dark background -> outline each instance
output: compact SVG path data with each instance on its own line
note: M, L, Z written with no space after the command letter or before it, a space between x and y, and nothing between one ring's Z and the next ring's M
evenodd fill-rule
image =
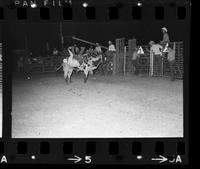
M98 22L72 23L74 22L63 23L63 35L68 37L72 36L76 36L92 42L98 42L103 45L107 46L108 39L114 42L116 38L121 38L125 37L127 39L136 38L139 45L147 45L150 40L154 40L156 42L160 42L163 36L160 28L164 26L168 28L170 39L172 41L184 41L186 45L189 41L189 28L188 24L184 21L154 22L149 21L143 22L139 21L135 22ZM28 45L29 51L37 54L46 52L46 43L49 43L50 50L55 47L59 49L61 48L60 31L59 32L60 27L59 23L53 23L49 24L41 23L25 24L21 23L13 23L9 25L10 29L10 34L12 42L12 49L25 49L25 34L28 40Z
M116 38L121 38L125 37L127 39L136 37L138 45L147 45L150 40L154 40L156 42L160 42L162 39L161 27L167 27L170 39L170 41L183 41L185 46L185 51L186 55L189 55L190 34L190 16L191 8L189 0L142 0L142 16L140 20L136 20L132 19L131 7L136 5L137 0L101 0L103 1L92 0L88 1L89 5L96 8L96 20L86 20L85 8L82 7L82 0L73 0L72 10L73 8L73 20L64 21L62 17L62 8L56 7L50 8L50 20L40 20L40 12L39 8L34 9L28 8L27 9L28 20L22 21L18 20L16 16L17 9L9 7L5 9L5 19L13 21L3 25L6 33L6 40L9 41L9 50L18 49L25 49L25 36L27 36L28 42L28 49L36 55L45 54L46 50L46 43L49 43L50 52L55 47L61 50L60 30L59 23L62 22L63 36L67 36L68 38L75 35L76 36L92 42L98 42L102 45L108 46L107 45L108 40L115 41ZM119 14L119 18L116 20L109 20L108 13L108 8L113 6L118 8ZM155 12L154 10L156 6L164 6L164 20L157 20L155 17ZM182 6L186 7L186 18L180 21L177 17L177 6Z
M184 41L186 53L185 58L185 63L188 69L188 63L186 64L190 55L189 56L190 46L190 13L191 7L187 5L187 16L185 20L177 20L176 15L176 7L171 7L165 4L166 10L166 19L162 21L158 21L154 19L153 7L156 5L156 0L146 0L152 3L148 5L143 5L143 19L138 21L131 20L131 13L126 10L131 8L128 5L121 8L120 17L119 21L108 21L106 18L106 9L109 4L99 4L99 7L97 9L97 21L84 21L84 14L82 19L76 19L80 16L80 13L84 13L84 8L79 8L82 10L76 10L77 12L74 17L74 21L68 21L63 25L64 27L63 32L67 32L69 35L69 27L72 33L92 41L97 41L101 43L106 43L108 39L113 40L113 38L120 37L123 35L126 37L130 37L134 36L137 40L139 44L148 42L150 39L153 40L158 41L162 39L162 34L160 30L161 26L166 26L168 28L171 41ZM27 28L24 23L28 23L32 22L39 23L48 23L54 21L39 21L38 9L36 9L35 17L38 18L31 21L17 21L16 16L16 9L10 9L6 8L4 16L5 20L0 22L3 23L2 35L3 39L3 52L4 60L3 64L4 72L3 70L4 75L3 92L4 90L3 99L3 110L4 114L3 119L3 138L6 139L11 137L11 116L12 100L11 87L12 83L11 66L11 59L12 61L11 53L12 49L24 48L24 36L25 30L29 33L27 34L29 41L35 40L34 44L29 46L31 50L39 51L41 45L43 50L45 38L56 37L58 36L57 33L48 31L44 31L50 33L46 34L39 34L34 31L36 36L32 35L33 29L38 29L39 25L37 24L29 30L25 28ZM188 102L186 102L188 97L188 91L184 92L184 109L186 113L184 113L184 133L185 137L184 140L188 138L188 114ZM92 24L99 30L95 32L87 31L93 29L88 25ZM60 46L58 38L57 42L51 40L52 46L56 45ZM185 76L184 81L188 83L188 74L185 70ZM53 16L57 18L56 16L60 15L59 9ZM9 145L9 150L15 150L15 147ZM51 29L55 26L49 25L43 25ZM73 25L85 25L82 27L73 27ZM101 25L102 30L96 25ZM153 151L147 149L148 153ZM56 29L58 29L58 25L55 25ZM103 27L103 25L107 25L109 27ZM97 1L101 2L104 0L99 0ZM132 25L129 29L128 25ZM188 90L188 87L183 88ZM187 146L189 141L186 141ZM150 149L154 146L149 146ZM77 32L78 29L81 32ZM29 27L31 27L29 23Z

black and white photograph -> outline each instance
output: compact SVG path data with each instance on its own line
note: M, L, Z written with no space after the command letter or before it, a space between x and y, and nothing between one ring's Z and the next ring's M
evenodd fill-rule
M9 40L12 45L11 53L12 67L12 138L156 138L184 137L183 82L184 78L184 59L189 41L189 21L182 19L172 19L164 20L154 19L154 12L152 19L148 19L138 20L131 19L126 21L118 20L72 21L34 23L30 22L11 23L7 25L10 36ZM145 4L140 4L136 3L136 9L145 7ZM128 4L128 8L134 10L133 4ZM177 11L177 7L168 7L172 10ZM147 7L143 10L147 10L146 15L151 8ZM118 11L122 8L117 6ZM86 9L86 7L82 6L80 8Z

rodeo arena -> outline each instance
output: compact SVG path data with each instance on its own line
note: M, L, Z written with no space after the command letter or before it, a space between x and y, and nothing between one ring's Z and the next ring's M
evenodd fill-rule
M29 50L27 42L24 49L17 49L12 51L16 59L16 67L13 78L12 105L12 137L19 138L39 138L43 137L50 138L68 138L87 137L94 138L103 137L107 138L112 137L183 137L183 73L183 50L184 44L180 41L170 41L170 34L167 27L160 27L160 31L163 35L158 43L150 39L148 44L140 45L137 44L137 39L133 38L128 39L123 37L115 39L108 39L106 44L101 44L98 41L94 42L77 35L71 36L61 36L62 47L61 51L54 47L50 51L49 46L54 46L48 42L46 44L46 48L48 55L44 57L36 56Z

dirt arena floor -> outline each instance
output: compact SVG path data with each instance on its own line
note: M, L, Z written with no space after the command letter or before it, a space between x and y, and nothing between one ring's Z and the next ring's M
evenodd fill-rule
M144 77L131 75L125 76L103 76L97 75L89 78L87 84L83 83L83 76L79 75L73 75L72 82L69 86L64 82L63 75L59 74L51 74L33 75L30 80L24 79L17 76L13 79L12 134L12 138L79 138L88 137L92 138L129 137L183 137L183 84L182 80L178 80L171 82L168 78Z

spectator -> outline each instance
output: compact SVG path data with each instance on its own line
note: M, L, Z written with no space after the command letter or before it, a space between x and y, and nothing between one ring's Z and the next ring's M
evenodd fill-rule
M29 57L29 59L32 59L33 58L33 54L34 53L30 52Z
M163 47L159 44L155 44L155 42L154 41L150 41L149 43L150 47L150 57L151 69L152 69L151 72L152 70L151 75L155 74L154 73L153 70L156 70L153 68L155 64L156 67L157 65L157 72L155 72L158 76L162 76L162 68L163 70L162 63L162 51ZM152 61L153 59L153 63Z
M111 41L108 41L109 47L108 46L108 51L110 51L115 52L116 50L114 44L113 45Z
M135 47L134 51L133 52L132 59L133 69L133 73L136 75L138 75L138 58L139 56L137 48Z
M92 52L94 51L93 46L90 46L89 48L89 52L93 53Z
M102 54L102 50L100 45L98 44L100 43L96 43L95 51L99 54Z
M108 51L106 53L107 57L105 57L109 60L111 60L115 54L116 52L116 50L114 44L113 45L111 41L108 41L109 46L108 47Z
M30 54L29 56L25 56L23 60L23 72L26 78L29 79L30 79L31 64L31 61Z
M18 70L20 73L23 72L23 57L21 56L18 60L17 62Z
M53 54L55 56L57 56L59 53L59 51L55 48L54 47Z
M175 79L175 43L173 43L173 48L170 46L169 45L167 51L168 55L167 60L168 60L170 68L170 75L171 81L174 81Z

